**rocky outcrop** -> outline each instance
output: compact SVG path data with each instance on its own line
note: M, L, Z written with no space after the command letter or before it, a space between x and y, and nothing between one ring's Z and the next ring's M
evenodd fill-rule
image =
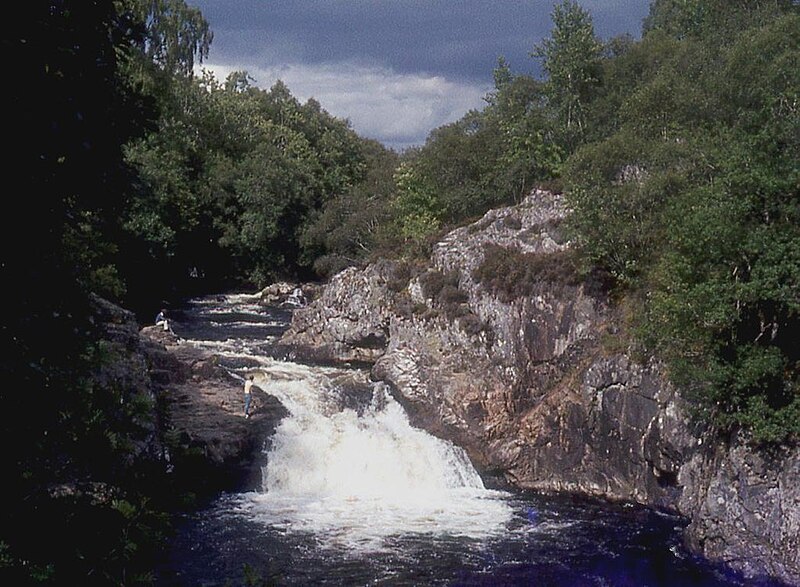
M156 326L139 327L134 314L99 297L93 297L94 320L100 330L106 357L93 374L93 380L98 389L117 390L121 403L153 406L151 412L144 412L125 427L137 429L137 434L127 439L130 449L125 452L126 467L142 467L143 463L172 477L175 485L193 493L211 495L218 491L256 487L260 480L258 461L265 441L286 413L278 400L258 389L254 391L250 419L243 418L243 384L217 364L217 358L210 352L185 344L172 332Z
M722 560L752 576L766 574L783 580L792 585L800 584L800 457L800 450L783 448L767 454L751 450L742 438L735 438L729 446L716 445L695 453L694 458L680 469L679 482L683 488L679 501L679 510L691 520L686 534L693 548L714 560Z
M798 450L768 458L753 451L739 438L727 446L707 439L700 430L693 429L679 393L670 385L657 361L636 362L621 342L615 311L592 281L579 280L569 273L569 248L560 226L568 211L560 195L537 190L517 206L489 211L480 221L452 232L434 247L430 263L409 273L401 264L383 261L359 270L352 267L335 276L313 304L294 313L293 324L280 343L302 356L330 362L366 361L372 365L372 376L389 384L416 424L462 445L484 475L521 487L545 491L566 491L649 504L682 513L691 520L686 538L696 549L711 558L725 561L752 576L766 574L800 584L800 551L798 547ZM512 275L486 275L485 266L491 261ZM517 272L517 263L538 269L536 273Z
M142 328L141 336L146 342L149 368L163 411L163 434L171 439L169 461L174 474L182 477L195 494L212 494L221 490L255 489L260 482L259 460L264 443L287 412L277 399L259 389L254 388L250 419L245 419L243 412L243 384L218 364L218 359L213 353L181 342L175 335L155 326Z
M320 362L361 363L373 362L383 354L388 340L389 317L393 310L392 297L388 296L387 279L391 278L391 264L379 263L361 271L351 267L334 277L331 286L324 289L314 303L307 308L295 311L290 332L286 333L277 346L278 352L283 348L291 349L296 356Z

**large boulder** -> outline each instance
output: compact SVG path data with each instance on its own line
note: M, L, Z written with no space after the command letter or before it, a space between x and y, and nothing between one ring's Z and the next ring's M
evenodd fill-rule
M382 355L388 340L389 320L394 306L387 284L391 274L392 263L384 262L367 267L364 271L351 267L333 277L330 285L324 289L316 300L307 307L294 311L291 328L284 334L277 346L277 353L282 348L292 349L293 358L310 359L320 362L353 363L371 363Z

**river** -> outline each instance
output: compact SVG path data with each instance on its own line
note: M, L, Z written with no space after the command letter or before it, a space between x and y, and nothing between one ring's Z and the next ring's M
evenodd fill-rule
M635 505L612 505L575 497L553 497L486 487L462 449L411 426L403 410L383 384L370 382L365 371L302 364L272 357L272 345L289 324L291 310L260 306L257 295L237 294L191 300L173 325L182 342L214 349L230 372L242 377L253 372L256 385L279 399L289 412L264 450L261 485L247 492L224 494L200 511L186 516L179 524L158 573L157 585L216 586L230 585L345 586L378 585L449 586L496 585L577 586L677 586L770 585L743 580L725 570L690 555L681 544L682 519Z

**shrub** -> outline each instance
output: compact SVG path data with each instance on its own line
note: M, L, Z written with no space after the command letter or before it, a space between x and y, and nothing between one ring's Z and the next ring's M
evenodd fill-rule
M467 293L459 289L459 282L460 274L458 270L452 270L446 273L432 269L420 276L420 282L424 296L431 299L437 315L440 311L451 320L469 313L469 309L467 305L468 299Z
M565 285L578 285L582 280L579 269L577 255L571 251L566 251L544 254L524 253L517 248L488 244L485 249L483 261L472 276L501 299L508 301L518 298L531 295L537 286L546 283Z
M522 228L522 224L521 220L517 217L513 215L508 215L502 218L502 222L505 227L515 230L519 230Z
M394 292L398 293L406 289L410 280L419 272L419 268L413 263L407 260L403 260L393 263L391 272L387 279L387 288Z
M457 289L458 285L459 275L458 271L451 271L445 274L435 269L431 269L420 276L420 283L422 291L426 298L436 300L445 285L455 286Z

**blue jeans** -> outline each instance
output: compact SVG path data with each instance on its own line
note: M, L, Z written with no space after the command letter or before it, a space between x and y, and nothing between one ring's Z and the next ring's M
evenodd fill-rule
M244 411L245 415L249 415L249 410L251 402L252 394L248 393L249 394L245 394L244 405Z

